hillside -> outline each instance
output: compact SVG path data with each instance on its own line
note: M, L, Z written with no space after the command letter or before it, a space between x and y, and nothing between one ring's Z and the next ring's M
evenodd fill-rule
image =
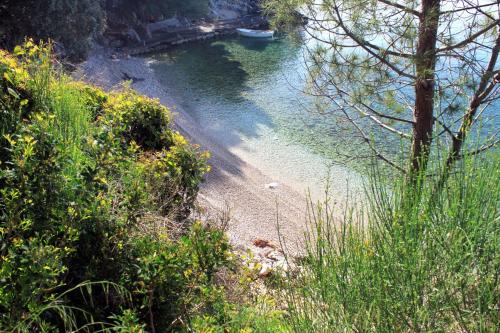
M238 281L228 269L236 264L220 221L207 221L203 224L190 218L202 177L209 170L206 161L208 154L190 143L172 128L172 114L157 101L141 96L127 88L111 93L70 79L60 69L48 46L29 41L22 47L17 47L14 55L0 50L0 110L2 117L0 128L0 259L0 330L11 332L94 330L133 332L187 329L197 325L219 327L228 325L243 328L255 325L252 318L259 312L250 308L243 317L238 315L242 302L235 304L226 300L226 286L217 282L218 272L226 270L225 279Z

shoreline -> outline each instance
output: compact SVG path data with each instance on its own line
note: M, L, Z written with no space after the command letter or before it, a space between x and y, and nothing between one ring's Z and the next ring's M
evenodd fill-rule
M125 56L112 57L110 52L103 48L96 47L85 62L79 65L74 75L78 79L101 87L106 90L118 89L123 81L124 72L130 77L142 79L131 84L131 88L139 93L158 100L170 109L174 117L174 127L192 143L197 144L212 154L209 162L212 170L206 175L205 180L201 185L198 200L200 206L207 211L207 215L215 217L224 209L228 209L231 218L227 232L232 244L250 249L254 240L264 240L278 245L281 241L288 253L298 253L302 247L301 242L306 226L306 213L307 203L306 196L288 184L280 183L275 189L265 185L276 181L256 165L252 165L226 147L224 141L210 135L181 107L178 99L170 93L168 88L159 82L154 72L149 65L150 59Z
M218 20L208 21L198 25L175 29L167 30L163 29L153 34L151 40L145 40L143 46L133 46L128 48L128 53L134 56L144 55L166 50L179 45L224 37L237 34L236 28L240 27L254 29L263 28L267 28L269 25L268 19L260 15L255 15L247 14L247 15L227 20Z

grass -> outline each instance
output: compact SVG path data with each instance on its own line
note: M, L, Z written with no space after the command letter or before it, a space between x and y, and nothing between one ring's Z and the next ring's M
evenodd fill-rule
M0 179L0 332L89 331L132 332L155 331L229 332L495 332L499 324L499 249L500 155L495 152L462 160L443 184L422 176L418 188L400 179L391 184L383 171L375 169L367 186L363 208L344 211L340 221L331 200L319 205L310 204L305 256L299 269L289 271L283 281L278 274L272 282L276 282L286 307L265 295L238 294L238 302L229 301L228 292L216 279L223 268L236 282L238 273L223 229L188 219L209 157L172 130L170 113L158 103L127 90L109 94L81 83L73 82L52 66L51 52L30 42L14 56L0 51ZM166 222L177 223L179 234L158 227Z
M346 211L340 222L336 219L333 205L328 201L316 208L311 205L308 224L311 230L306 243L307 254L297 277L289 275L284 288L290 314L288 320L293 332L496 332L499 322L499 271L500 267L499 244L500 160L498 154L493 153L485 157L464 160L450 177L443 188L437 188L431 179L426 179L420 192L400 179L390 188L380 185L388 182L380 176L373 176L367 188L367 209Z

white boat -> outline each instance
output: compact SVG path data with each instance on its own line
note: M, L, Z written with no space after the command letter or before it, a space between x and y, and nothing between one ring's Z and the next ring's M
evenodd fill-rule
M275 35L273 30L256 30L241 28L237 28L239 29L236 29L240 35L247 37L260 38L271 38Z

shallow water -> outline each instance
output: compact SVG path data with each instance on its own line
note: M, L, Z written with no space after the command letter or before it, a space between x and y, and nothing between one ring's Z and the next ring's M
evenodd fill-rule
M345 196L348 187L355 190L360 190L361 175L366 160L357 159L346 164L347 156L366 155L366 146L355 139L355 134L344 118L318 107L318 101L301 92L306 88L306 67L304 63L305 49L304 42L293 42L287 39L264 40L239 37L229 39L186 45L153 57L152 67L160 79L174 96L179 96L178 102L201 126L244 160L255 166L278 181L285 182L304 192L310 189L316 198L320 198L328 180L335 195ZM500 101L485 111L480 122L471 133L471 138L479 137L483 139L491 136L500 125L500 117L496 116ZM397 159L402 146L398 138L379 132L378 128L368 131L378 144L385 146L383 150ZM410 99L413 90L408 87ZM457 127L460 122L455 122L452 126ZM450 114L451 119L458 115Z
M286 39L268 41L244 38L234 38L184 46L162 54L155 55L151 65L157 75L174 96L178 96L180 105L205 129L245 161L255 166L277 181L287 183L302 192L310 190L314 198L321 198L327 181L331 182L331 195L345 197L348 189L359 188L360 178L353 168L339 165L339 152L356 150L349 141L341 122L336 117L321 115L315 110L315 101L301 92L306 86L302 47L298 44Z

